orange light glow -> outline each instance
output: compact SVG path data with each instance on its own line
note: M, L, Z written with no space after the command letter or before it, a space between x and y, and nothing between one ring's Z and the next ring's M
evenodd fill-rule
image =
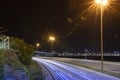
M106 5L108 4L108 0L95 0L95 1L97 4Z

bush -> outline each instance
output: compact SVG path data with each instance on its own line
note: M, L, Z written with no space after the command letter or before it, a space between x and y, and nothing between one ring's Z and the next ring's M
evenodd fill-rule
M10 40L10 48L11 48L17 51L17 55L21 62L25 65L29 65L30 64L32 59L32 55L34 52L34 47L31 45L25 43L24 40L16 38L11 37Z
M40 65L36 62L34 61L33 60L29 66L27 66L29 73L30 71L30 76L31 80L43 80L42 70L41 66L38 66Z
M5 67L3 67L4 65L4 55L1 49L0 51L0 80L2 80L4 73L3 74L4 70L3 68Z

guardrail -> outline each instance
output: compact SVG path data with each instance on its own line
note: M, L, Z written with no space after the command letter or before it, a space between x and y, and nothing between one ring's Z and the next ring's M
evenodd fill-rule
M68 53L67 54L61 53L56 54L59 56L101 56L101 54L93 53L84 54L76 53L78 54ZM104 53L104 56L120 56L120 53L115 53L117 54L113 53Z
M88 54L81 54L79 53L75 54L71 53L65 54L57 53L59 54L55 54L52 56L60 57L71 58L84 59L98 60L101 60L101 54L90 53ZM105 53L104 56L103 56L105 61L115 61L120 62L120 53L115 54L111 53Z

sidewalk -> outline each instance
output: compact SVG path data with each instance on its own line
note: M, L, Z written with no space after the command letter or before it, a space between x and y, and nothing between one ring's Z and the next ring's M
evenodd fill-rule
M103 69L108 71L120 74L120 62L114 62L104 61L103 64ZM101 68L101 61L90 60L80 59L79 58L80 62L81 62L85 65L94 67L102 69ZM77 61L76 59L75 61Z

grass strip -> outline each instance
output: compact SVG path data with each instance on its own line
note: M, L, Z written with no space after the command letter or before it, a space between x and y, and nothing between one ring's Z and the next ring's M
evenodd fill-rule
M100 72L113 76L120 78L120 74L113 72L105 70L102 71L100 68L89 66L83 64L79 64L66 61L61 61L59 62L63 62L71 64L85 68L89 69ZM58 59L57 61L59 61Z
M27 67L30 74L30 76L31 80L43 80L42 68L39 66L37 62L33 61L32 62L28 67L27 65Z

